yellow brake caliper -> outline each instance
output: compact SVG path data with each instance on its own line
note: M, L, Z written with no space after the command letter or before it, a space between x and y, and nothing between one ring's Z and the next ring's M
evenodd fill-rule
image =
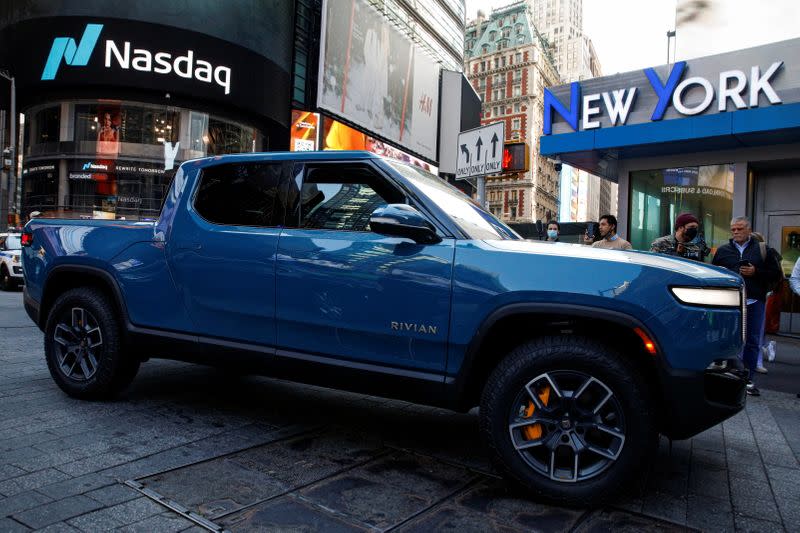
M535 440L541 438L543 431L540 423L535 423L531 425L523 428L523 434L526 440ZM547 405L549 401L550 391L550 387L546 385L539 393L539 398L543 405ZM533 414L535 410L535 404L530 399L528 405L525 411L524 418L530 418Z

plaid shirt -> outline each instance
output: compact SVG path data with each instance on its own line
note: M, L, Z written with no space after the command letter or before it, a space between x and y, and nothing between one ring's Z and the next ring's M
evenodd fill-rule
M699 261L703 261L710 252L704 240L700 237L693 241L682 243L683 247L683 253L678 253L678 243L673 233L655 240L651 245L650 251Z

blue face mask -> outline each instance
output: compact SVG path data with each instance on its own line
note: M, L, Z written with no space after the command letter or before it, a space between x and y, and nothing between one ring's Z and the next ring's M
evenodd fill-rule
M557 238L558 234L557 230L547 230L548 239L549 238L553 239Z

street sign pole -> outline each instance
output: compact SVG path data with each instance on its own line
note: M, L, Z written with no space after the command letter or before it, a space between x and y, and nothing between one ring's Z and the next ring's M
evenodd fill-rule
M485 188L486 180L485 176L479 176L477 179L477 188L478 202L481 207L485 209L488 208L486 200L486 194Z

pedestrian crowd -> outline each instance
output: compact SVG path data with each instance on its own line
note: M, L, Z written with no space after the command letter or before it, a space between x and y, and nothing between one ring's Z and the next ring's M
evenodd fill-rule
M758 373L768 373L763 360L772 361L775 357L775 342L766 340L768 309L781 306L781 291L784 278L780 254L766 243L764 237L753 229L748 217L740 216L732 219L730 225L731 239L716 249L711 263L740 275L744 281L746 298L745 306L746 320L745 344L741 357L748 376L747 394L753 396L761 395L756 383ZM712 253L701 232L699 219L690 212L677 215L672 232L653 241L649 249L653 252L703 262ZM600 216L598 224L588 223L583 242L597 248L624 250L632 249L631 243L617 235L617 218L611 214ZM791 291L800 296L800 259L797 259L788 281ZM547 241L559 242L560 224L552 219L547 225Z

